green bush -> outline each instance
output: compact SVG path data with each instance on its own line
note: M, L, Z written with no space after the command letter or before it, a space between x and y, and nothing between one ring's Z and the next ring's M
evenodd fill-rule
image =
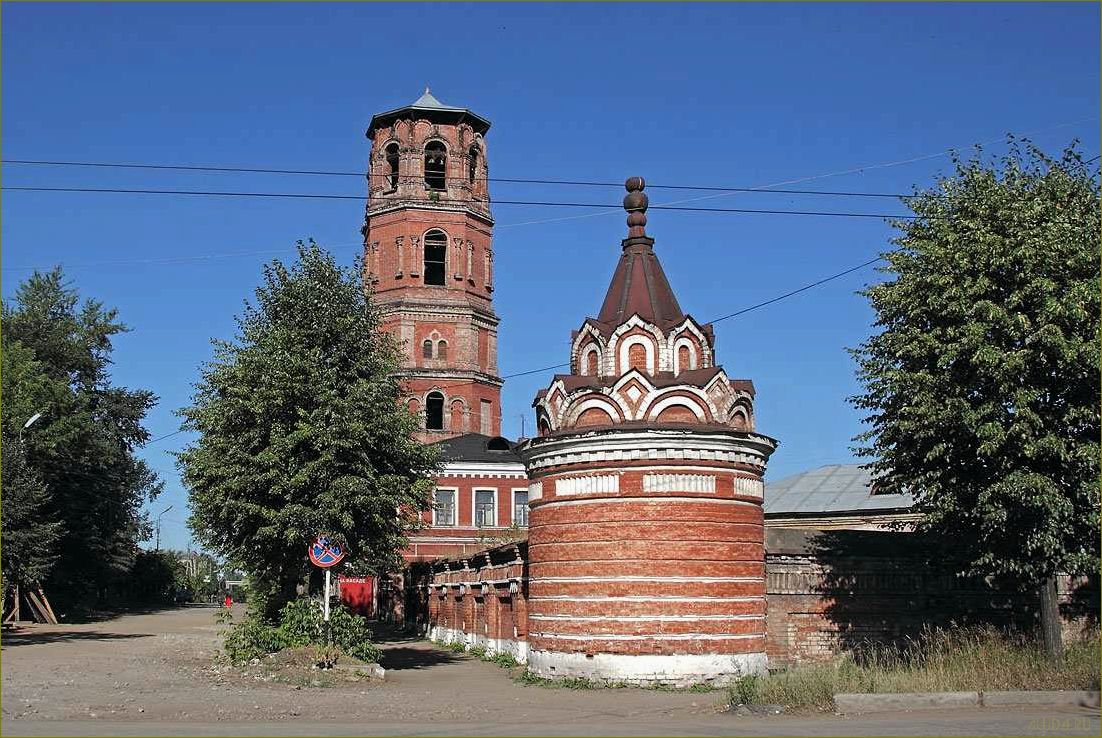
M232 661L240 663L288 648L311 646L323 647L330 643L349 656L365 662L376 662L380 653L371 640L371 633L367 619L351 612L341 604L331 608L327 635L321 605L316 600L305 598L290 602L281 609L278 627L265 622L257 615L250 614L242 623L231 625L224 635L224 650Z
M247 617L242 622L231 625L224 635L223 647L228 657L235 663L243 663L255 658L262 658L268 654L277 652L290 645L280 628L274 627L257 617Z

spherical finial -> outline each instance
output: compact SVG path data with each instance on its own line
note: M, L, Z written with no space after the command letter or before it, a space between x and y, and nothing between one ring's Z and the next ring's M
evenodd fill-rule
M623 205L628 214L627 223L629 227L629 237L645 235L645 226L647 222L646 211L649 203L649 199L643 190L645 186L645 179L637 176L628 178L625 183L625 187L628 192L623 201Z

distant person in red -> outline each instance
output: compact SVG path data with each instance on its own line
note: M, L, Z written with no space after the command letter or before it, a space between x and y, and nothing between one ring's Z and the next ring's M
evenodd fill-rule
M233 603L232 593L227 592L224 599L224 606L227 608L231 608Z

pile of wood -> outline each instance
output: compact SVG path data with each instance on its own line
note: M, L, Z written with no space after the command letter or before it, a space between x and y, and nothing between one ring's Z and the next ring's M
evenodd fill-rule
M5 592L3 625L19 623L22 619L24 605L35 623L58 624L58 621L41 587L27 588L22 588L17 584Z

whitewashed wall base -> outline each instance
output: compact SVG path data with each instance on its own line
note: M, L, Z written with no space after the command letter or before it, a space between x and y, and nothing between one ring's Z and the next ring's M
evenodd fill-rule
M583 677L593 680L645 685L660 685L684 687L700 684L726 685L747 674L764 675L767 671L767 658L765 653L686 655L637 655L564 653L534 649L529 652L528 662L530 671L543 678Z

